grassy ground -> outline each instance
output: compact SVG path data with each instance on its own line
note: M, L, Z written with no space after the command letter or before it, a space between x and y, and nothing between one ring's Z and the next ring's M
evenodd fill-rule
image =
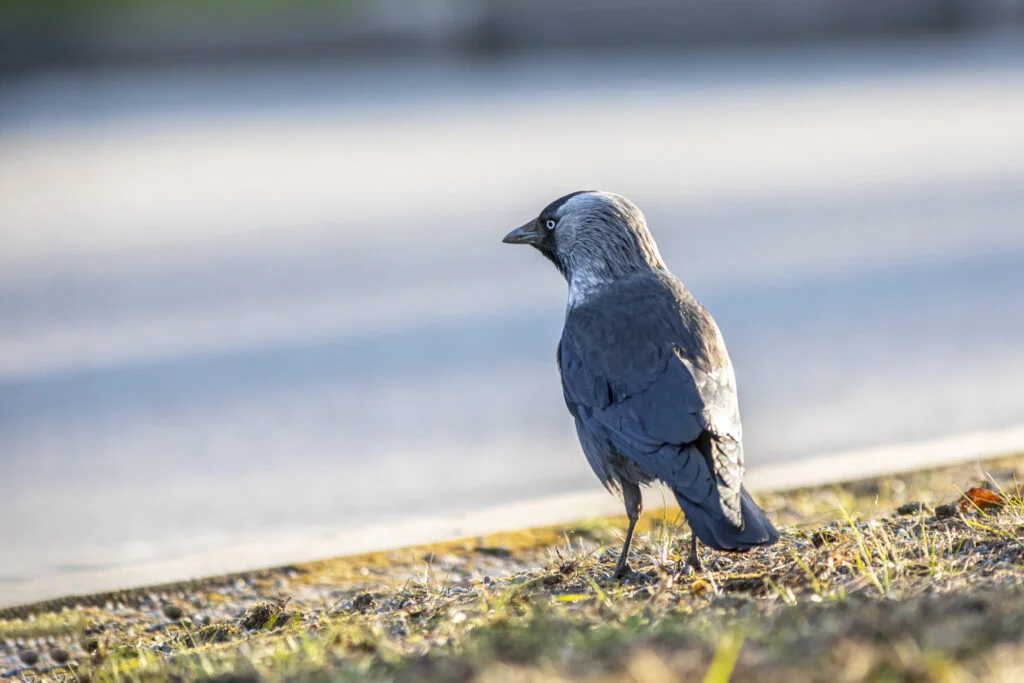
M740 681L1024 681L1024 505L1010 493L1024 470L1024 456L968 466L761 498L784 532L780 544L741 556L702 552L706 571L698 576L675 571L688 536L673 512L648 513L630 561L637 574L621 583L610 576L625 520L616 519L323 562L197 582L0 610L0 675L16 678L45 677L70 680L213 678L221 680L461 680ZM960 497L972 485L1004 492L1005 504L988 506L986 492Z

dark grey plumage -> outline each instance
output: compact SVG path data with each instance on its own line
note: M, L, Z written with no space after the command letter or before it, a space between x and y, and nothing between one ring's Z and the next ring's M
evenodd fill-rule
M532 244L554 263L570 285L565 323L557 354L566 405L574 419L581 446L594 472L608 489L621 492L630 522L616 574L628 572L627 557L633 529L641 509L640 486L659 480L672 490L693 532L689 563L699 570L695 538L716 550L743 551L777 541L777 532L743 487L742 431L733 369L723 339L713 319L664 264L640 210L625 197L605 192L576 192L554 201L535 219L505 236L504 242Z

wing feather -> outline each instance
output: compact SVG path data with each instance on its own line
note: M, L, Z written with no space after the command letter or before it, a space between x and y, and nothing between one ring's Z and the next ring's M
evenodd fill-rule
M569 311L558 355L566 405L576 419L578 433L588 459L602 480L611 474L594 466L615 454L627 459L650 477L664 481L685 498L740 527L743 460L739 415L732 366L723 348L716 362L704 351L710 343L721 343L717 328L703 309L683 289L688 302L707 318L699 330L687 325L689 312L662 308L656 316L619 315L614 301L603 301L607 314L591 309ZM693 338L711 334L716 339Z

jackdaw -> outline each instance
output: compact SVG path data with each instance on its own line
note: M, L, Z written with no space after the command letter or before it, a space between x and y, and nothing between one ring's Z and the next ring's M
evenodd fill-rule
M623 196L596 191L580 191L559 198L542 210L538 217L504 236L504 243L533 245L558 268L568 282L568 300L563 331L556 354L566 404L574 420L580 443L592 469L607 489L621 494L630 523L614 574L620 578L630 573L627 559L634 528L642 508L641 487L659 480L671 489L692 530L688 565L700 572L695 540L717 550L741 552L778 541L776 529L740 483L744 472L741 425L734 372L721 334L710 314L666 267L639 208Z

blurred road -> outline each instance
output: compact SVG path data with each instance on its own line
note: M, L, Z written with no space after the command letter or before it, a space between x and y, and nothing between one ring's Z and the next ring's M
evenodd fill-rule
M598 487L579 452L561 397L553 355L564 308L564 283L537 253L500 244L501 235L565 192L588 187L622 191L642 205L669 265L716 315L737 367L750 466L873 445L1019 424L1024 407L1024 46L1007 42L958 42L747 52L352 67L327 62L178 70L150 69L45 74L0 85L0 537L0 604L73 590L75 575L311 529L347 529Z

